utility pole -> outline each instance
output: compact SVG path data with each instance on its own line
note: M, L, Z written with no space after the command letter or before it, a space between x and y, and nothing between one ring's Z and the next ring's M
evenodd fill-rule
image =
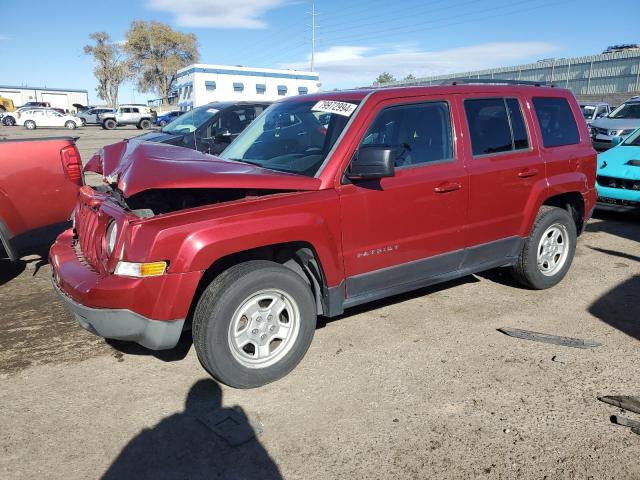
M311 28L312 32L311 45L311 54L310 71L314 71L315 58L316 36L316 17L318 14L315 9L315 1L312 1L312 8L311 15L312 21Z

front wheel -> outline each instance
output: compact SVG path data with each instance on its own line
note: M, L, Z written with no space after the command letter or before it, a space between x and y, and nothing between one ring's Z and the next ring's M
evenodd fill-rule
M565 209L543 205L538 213L529 237L525 242L517 262L512 268L512 273L515 279L524 286L533 289L545 289L556 285L564 278L571 265L575 252L577 237L576 225L571 215Z
M16 122L14 118L10 116L3 118L3 123L7 126L15 126Z
M72 130L77 128L77 126L75 122L73 121L68 121L65 123L65 127L68 129Z
M293 271L274 262L256 260L233 266L221 274L207 287L198 303L194 314L192 335L198 358L206 370L219 381L236 388L255 388L274 381L284 376L296 367L307 351L314 335L316 323L315 301L309 287L302 277Z
M166 126L167 124L168 123L164 120L162 120L159 122L159 126L162 127Z
M28 120L26 122L25 120L24 127L27 129L32 130L36 129L36 125L34 121Z

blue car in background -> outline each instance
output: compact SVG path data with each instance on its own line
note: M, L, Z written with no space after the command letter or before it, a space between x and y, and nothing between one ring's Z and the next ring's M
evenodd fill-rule
M614 147L598 155L597 168L597 179L596 184L600 202L609 204L640 207L640 127L624 138L617 136L612 139Z
M157 126L163 127L174 120L186 112L178 111L172 111L157 117L155 124Z

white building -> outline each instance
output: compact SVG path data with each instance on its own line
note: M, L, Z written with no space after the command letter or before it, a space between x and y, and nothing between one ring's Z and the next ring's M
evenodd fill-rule
M10 86L0 85L0 96L11 99L17 108L28 102L34 101L43 102L49 102L51 107L64 109L70 111L75 111L74 103L84 105L88 105L88 94L87 90L70 89L40 87L18 86Z
M285 97L317 92L321 84L318 73L306 71L271 69L234 66L199 64L193 64L178 71L176 90L178 107L183 111L215 101L274 101Z

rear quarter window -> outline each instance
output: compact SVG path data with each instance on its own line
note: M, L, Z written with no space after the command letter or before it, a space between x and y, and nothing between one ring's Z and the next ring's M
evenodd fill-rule
M543 145L547 148L568 145L579 144L580 140L578 128L573 113L567 100L563 98L551 98L535 97L532 99L543 140Z

